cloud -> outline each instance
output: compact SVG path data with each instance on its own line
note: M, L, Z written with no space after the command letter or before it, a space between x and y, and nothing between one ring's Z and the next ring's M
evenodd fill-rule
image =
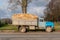
M11 11L13 10L8 9L9 6L8 3L9 5L8 0L0 0L0 18L11 18L12 14L17 13L19 13L21 10L19 7L18 5L18 9Z
M40 6L38 7L42 6L46 6L49 2L49 0L34 0L27 6L34 6L32 7L37 6L37 7Z
M28 10L27 8L28 13L31 13L32 15L32 13L39 16L40 18L40 16L44 16L44 9L47 7L45 7L49 2L49 0L33 0L32 2L28 4ZM12 11L7 9L9 5L8 4L8 0L0 0L0 18L5 18L9 17L9 18L13 15L11 14L22 12L21 7L18 7L18 9Z
M44 16L44 10L46 7L46 6L49 2L49 0L34 0L29 4L28 5L28 10L27 8L28 12L29 13L34 14L40 17L43 16Z
M8 5L8 0L0 0L0 8L3 9L7 9Z
M28 13L33 14L34 14L40 17L43 16L44 16L44 9L47 7L31 7L28 9Z

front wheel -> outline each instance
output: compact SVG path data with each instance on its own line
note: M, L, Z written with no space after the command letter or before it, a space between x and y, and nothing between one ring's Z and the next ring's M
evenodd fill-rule
M52 27L47 27L46 30L46 32L52 32Z

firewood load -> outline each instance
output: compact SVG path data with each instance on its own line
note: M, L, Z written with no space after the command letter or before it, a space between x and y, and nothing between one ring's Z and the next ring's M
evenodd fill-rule
M33 19L35 19L39 18L35 15L29 14L24 14L20 13L22 14L14 14L12 17L12 19L24 19L26 20L31 19L29 20Z

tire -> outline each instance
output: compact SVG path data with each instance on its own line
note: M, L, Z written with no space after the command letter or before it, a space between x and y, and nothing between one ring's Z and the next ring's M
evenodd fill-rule
M19 31L23 33L27 32L26 31L26 28L24 27L20 27Z
M52 32L52 28L51 27L47 27L46 30L46 32Z

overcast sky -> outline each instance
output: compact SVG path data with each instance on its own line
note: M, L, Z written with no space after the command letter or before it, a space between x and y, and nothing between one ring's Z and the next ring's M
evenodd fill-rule
M40 16L44 16L44 9L45 9L47 4L48 4L50 0L33 0L32 2L28 4L27 11L29 13L34 14L40 17ZM12 11L7 9L9 7L8 2L8 0L0 0L0 18L10 18L12 14L17 13L21 13L21 8L19 6L18 9Z

